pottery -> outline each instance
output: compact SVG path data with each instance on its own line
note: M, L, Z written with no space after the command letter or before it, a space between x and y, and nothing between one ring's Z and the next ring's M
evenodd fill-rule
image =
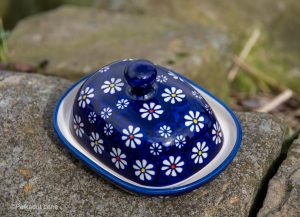
M235 155L241 142L241 128L238 120L232 111L222 102L202 88L172 70L163 67L146 60L139 60L128 59L112 63L98 70L79 81L70 88L59 101L55 110L53 120L55 129L62 142L77 156L107 179L120 187L130 191L151 195L170 195L184 193L194 189L211 179L225 168Z

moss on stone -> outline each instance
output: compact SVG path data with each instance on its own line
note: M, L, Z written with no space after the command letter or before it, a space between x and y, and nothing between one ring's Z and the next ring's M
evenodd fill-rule
M9 62L25 62L38 67L42 61L48 60L48 66L39 72L46 74L53 74L74 80L96 69L117 59L130 58L146 58L164 66L168 66L192 79L196 82L212 91L223 99L228 98L228 83L224 82L226 78L226 70L224 66L224 58L228 43L227 36L219 29L194 22L190 22L158 16L118 14L108 13L89 8L68 7L60 8L51 12L31 17L19 23L9 40Z

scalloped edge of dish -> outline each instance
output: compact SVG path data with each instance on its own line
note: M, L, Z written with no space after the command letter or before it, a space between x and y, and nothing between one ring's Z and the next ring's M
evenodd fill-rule
M220 151L214 159L205 167L190 177L178 183L161 187L155 187L142 185L134 182L120 175L102 163L96 158L87 152L76 140L71 133L68 124L72 114L72 110L69 105L73 104L77 91L85 80L93 74L93 72L73 84L63 95L59 100L55 108L53 116L53 126L56 133L63 144L77 157L107 180L121 188L129 191L146 195L159 196L177 195L189 192L199 187L208 182L224 170L233 159L239 149L242 139L242 130L238 119L234 113L226 104L203 88L186 78L178 74L180 77L195 88L209 104L214 112L219 122L224 134L224 142Z

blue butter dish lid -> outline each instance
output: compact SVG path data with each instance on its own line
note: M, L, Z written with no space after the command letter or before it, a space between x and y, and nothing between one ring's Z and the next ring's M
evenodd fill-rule
M136 59L127 59L112 63L85 77L76 83L62 96L55 109L53 120L55 130L64 144L78 157L108 180L125 190L150 195L172 195L188 192L200 186L221 172L233 158L239 147L241 140L241 128L238 120L232 111L223 103L207 91L175 72L146 60Z

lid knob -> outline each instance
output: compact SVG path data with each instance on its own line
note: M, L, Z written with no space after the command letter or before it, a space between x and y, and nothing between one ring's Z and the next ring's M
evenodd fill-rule
M157 74L157 70L155 65L151 62L147 60L143 60L141 59L139 60L135 60L130 62L130 63L125 69L125 70L124 74L127 82L130 86L129 90L128 88L128 93L134 98L140 100L146 100L150 98L155 94L156 86L155 82Z

